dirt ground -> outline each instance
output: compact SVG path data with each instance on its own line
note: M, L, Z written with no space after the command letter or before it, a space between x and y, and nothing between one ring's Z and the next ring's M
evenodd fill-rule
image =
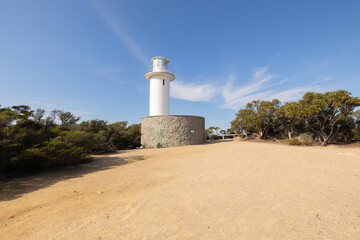
M44 173L29 177L15 179L0 185L0 239L47 239L229 239L331 239L335 240L350 239L360 239L360 147L351 148L338 146L318 147L301 147L262 143L222 141L210 144L162 149L142 149L123 151L116 154L96 156L94 162L78 166Z

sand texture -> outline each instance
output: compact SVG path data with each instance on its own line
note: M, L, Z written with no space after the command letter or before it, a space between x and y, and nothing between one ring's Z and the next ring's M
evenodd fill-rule
M273 239L325 239L329 240L360 239L360 148L322 147L301 147L264 143L238 142L227 141L218 143L160 149L143 149L123 151L116 154L97 156L92 163L44 173L29 177L15 179L0 185L0 239L37 239L95 239Z

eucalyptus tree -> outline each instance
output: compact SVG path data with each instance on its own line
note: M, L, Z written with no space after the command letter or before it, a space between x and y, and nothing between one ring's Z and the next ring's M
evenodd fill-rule
M231 123L231 129L237 133L244 133L247 139L249 137L254 133L257 132L257 116L254 110L252 109L241 109L236 113L236 117Z
M280 101L276 99L271 100L273 101L263 101L259 100L253 101L247 104L245 109L240 109L236 115L236 117L231 123L232 128L238 133L244 133L248 137L255 132L259 137L263 139L267 139L270 130L275 130L277 124L277 120L275 114L280 105Z
M303 121L301 111L301 105L297 102L288 102L280 107L276 110L275 114L282 127L286 132L287 135L289 139L293 139L292 138L294 134L298 129L297 128Z
M340 122L350 116L356 107L360 106L360 98L356 97L352 97L348 91L342 90L337 91L322 93L307 92L299 102L301 109L301 113L306 125L313 133L317 134L323 144L323 145L327 145L336 135L341 127Z
M32 117L33 117L34 122L39 124L40 123L41 123L45 114L45 110L38 108L37 108L35 112L34 112Z
M360 110L356 110L358 111L354 112L353 116L355 120L356 128L354 130L354 135L353 140L358 141L360 141Z
M17 118L20 120L26 120L33 116L34 111L28 106L26 105L15 105L17 106L12 106L12 108L15 112L17 114Z
M4 128L11 125L15 119L16 119L17 115L15 111L11 110L11 108L7 107L1 108L1 104L0 107L0 128Z
M273 101L260 101L262 100L252 101L253 102L247 104L246 108L254 111L256 115L255 120L255 127L258 134L260 138L264 139L268 139L268 134L270 130L275 130L277 124L277 120L275 114L276 110L280 107L280 101L276 99L271 100Z
M74 116L70 111L66 112L62 110L54 110L53 112L56 114L61 122L61 125L70 125L75 123L80 120L80 117L78 117Z

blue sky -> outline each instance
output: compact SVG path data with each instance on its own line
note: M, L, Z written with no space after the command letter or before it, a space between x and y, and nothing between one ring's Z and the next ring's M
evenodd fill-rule
M139 123L142 117L148 115L149 83L144 77L146 68L151 65L150 58L156 56L164 56L170 59L170 64L175 70L176 79L171 84L170 114L196 115L206 117L206 126L217 126L227 129L237 110L252 100L258 99L267 100L277 98L284 102L297 100L307 91L325 91L343 89L350 91L355 96L360 96L360 1L333 1L329 0L305 1L296 0L276 1L157 1L134 0L122 1L69 0L56 1L39 0L1 0L0 5L0 105L5 106L24 104L50 111L55 108L72 111L83 120L99 118L111 122L127 120L131 123Z

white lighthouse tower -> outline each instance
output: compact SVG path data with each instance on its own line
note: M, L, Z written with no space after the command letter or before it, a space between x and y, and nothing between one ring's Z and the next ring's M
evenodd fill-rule
M170 95L170 82L175 79L174 72L172 68L168 66L169 61L167 58L159 56L160 57L155 57L151 59L153 66L152 71L145 74L145 78L150 81L150 110L149 115L152 116L165 115L169 115L170 111L169 101Z
M152 69L145 74L145 78L150 81L150 116L142 117L141 124L141 145L145 148L154 148L179 146L197 144L201 144L205 142L205 121L204 117L184 115L170 115L169 110L170 84L175 78L173 69L168 66L169 61L167 58L158 56L151 59L152 65L153 63Z

